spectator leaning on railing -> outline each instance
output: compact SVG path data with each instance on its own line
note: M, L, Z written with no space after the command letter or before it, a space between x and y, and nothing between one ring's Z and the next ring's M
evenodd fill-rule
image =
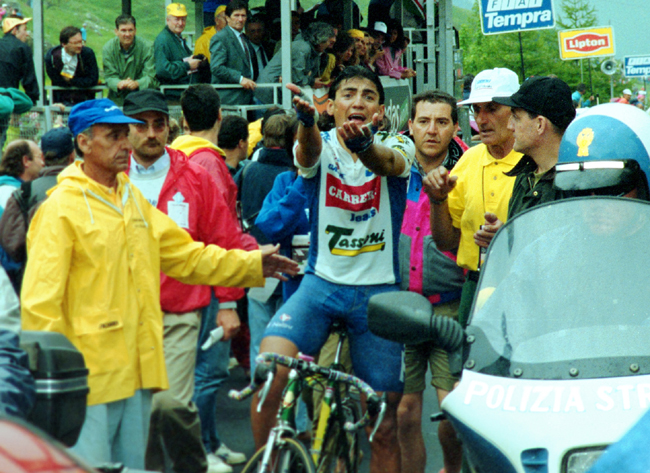
M405 37L403 29L399 22L391 19L388 25L388 39L384 46L384 54L378 57L375 63L379 74L391 77L396 79L400 79L413 77L416 75L415 70L402 66L402 56L408 45L408 39Z
M334 44L330 53L328 53L328 64L320 77L321 81L329 86L330 82L346 67L349 66L354 57L355 49L355 40L347 31L340 31L337 36Z
M67 26L59 33L60 45L51 48L45 55L45 65L47 73L51 80L53 86L79 88L90 88L98 85L99 73L95 53L88 47L84 46L80 29L73 26ZM79 90L61 91L54 90L53 95L53 102L62 103L67 106L73 105L94 98L95 92Z
M255 15L248 20L246 24L246 33L254 51L257 61L253 62L254 76L254 80L257 80L261 71L265 68L269 60L272 56L272 53L274 46L266 41L266 31L264 19L262 15Z
M179 3L171 3L166 8L166 27L159 33L154 42L154 54L157 80L163 85L185 85L197 82L196 74L203 61L199 58L193 56L191 51L181 36L186 26L187 14L186 6ZM168 100L179 101L182 90L168 90L164 93Z
M320 67L320 56L336 42L336 34L334 29L331 25L321 22L313 22L302 34L302 39L298 39L291 44L291 52L292 82L299 86L317 88L324 87L323 82L319 79ZM261 73L259 79L259 83L273 83L278 81L282 71L282 51L279 50ZM270 89L256 91L256 96L264 103L272 103L272 93Z
M136 20L132 15L122 14L115 19L115 37L108 41L103 48L103 57L104 75L106 83L109 88L108 98L121 105L124 99L130 92L150 88L157 88L157 83L152 42L136 36Z

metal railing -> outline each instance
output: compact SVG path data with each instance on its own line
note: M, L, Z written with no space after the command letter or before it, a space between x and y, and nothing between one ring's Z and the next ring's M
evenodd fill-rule
M273 89L273 102L268 104L242 105L228 105L222 104L221 108L225 113L236 114L246 118L248 111L255 111L264 110L274 105L281 105L281 100L279 100L279 89L281 89L282 85L281 83L258 83L256 88L269 88ZM191 86L190 84L186 84L182 85L161 85L159 90L164 94L166 90L184 90ZM217 90L232 89L244 89L240 84L208 84Z
M91 87L86 88L74 87L65 87L48 85L44 87L46 92L46 99L47 103L51 105L53 102L53 91L91 91L95 92L95 98L103 98L104 91L109 89L106 85L98 85Z
M6 137L5 146L15 140L20 139L32 140L38 143L43 134L53 126L52 120L48 128L45 110L47 107L35 106L29 112L22 114L12 114L6 126ZM67 123L67 116L70 110L64 111L57 107L57 110L53 111L50 116L54 118L60 125Z

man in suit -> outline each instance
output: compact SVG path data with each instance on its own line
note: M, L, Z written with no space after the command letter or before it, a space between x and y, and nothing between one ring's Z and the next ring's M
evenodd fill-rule
M239 84L244 88L218 89L223 105L247 105L253 102L253 91L256 87L253 77L254 72L252 64L257 61L252 45L243 33L247 15L247 2L243 0L232 0L225 9L227 26L214 35L210 43L212 82L216 84Z
M254 73L253 78L255 81L259 81L259 74L267 64L272 55L267 52L268 48L265 40L266 34L264 18L260 15L255 15L249 19L246 25L246 35L251 44L257 60L252 63Z

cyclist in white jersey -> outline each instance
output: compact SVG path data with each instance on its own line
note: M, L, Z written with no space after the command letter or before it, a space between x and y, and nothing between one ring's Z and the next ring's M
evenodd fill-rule
M406 188L415 150L410 139L397 134L376 131L384 115L384 92L379 77L364 67L347 67L332 83L327 111L334 119L335 128L328 132L321 132L314 120L315 109L297 96L294 100L300 122L295 149L295 162L302 174L310 207L311 231L311 246L306 274L298 290L275 315L267 328L260 350L294 356L299 352L316 355L327 338L333 320L344 319L350 336L350 348L355 374L370 384L375 390L388 392L388 410L372 444L371 471L399 472L400 466L396 412L403 388L403 346L372 335L368 329L366 312L368 299L374 294L398 290L399 274L397 253L402 218L406 201ZM280 372L260 414L256 412L257 398L252 402L251 417L256 447L263 445L274 422L287 374ZM301 93L295 85L289 85L294 94Z

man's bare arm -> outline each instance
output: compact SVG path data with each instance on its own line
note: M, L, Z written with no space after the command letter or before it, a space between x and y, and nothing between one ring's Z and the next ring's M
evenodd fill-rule
M311 126L306 126L310 116L312 121L315 120L315 108L306 101L300 98L301 89L294 84L287 84L287 88L297 96L292 99L298 113L299 123L297 134L298 145L296 149L296 159L301 166L307 168L313 167L319 160L322 149L322 141L318 127L314 122Z
M424 189L428 196L431 204L430 221L432 237L437 247L440 251L449 251L457 248L459 244L461 234L459 229L453 226L451 215L449 210L447 197L450 191L455 187L457 178L456 176L450 176L446 168L442 166L431 171L423 180Z

